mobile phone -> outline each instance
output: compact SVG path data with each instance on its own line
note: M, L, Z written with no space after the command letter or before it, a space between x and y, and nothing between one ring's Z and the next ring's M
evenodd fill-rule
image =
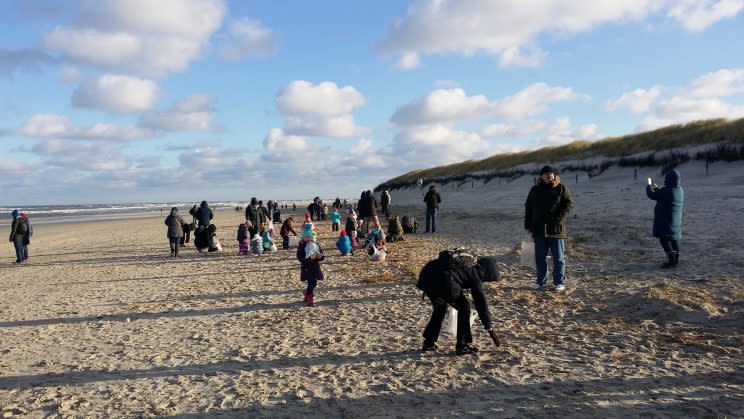
M648 185L652 185L652 180L653 179L649 178L646 180L648 181Z

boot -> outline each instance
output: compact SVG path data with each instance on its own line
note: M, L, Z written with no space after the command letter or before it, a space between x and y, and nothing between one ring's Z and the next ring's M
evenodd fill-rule
M661 267L665 269L671 268L675 266L674 259L674 252L670 252L666 253L667 257L668 257L668 261L662 264Z
M310 307L314 307L314 296L308 294L307 297L307 306Z
M304 298L303 297L303 302L307 302L308 301L308 297L307 290L303 290L303 294Z
M678 265L679 261L679 252L674 251L672 252L673 256L673 263L672 267L676 267Z

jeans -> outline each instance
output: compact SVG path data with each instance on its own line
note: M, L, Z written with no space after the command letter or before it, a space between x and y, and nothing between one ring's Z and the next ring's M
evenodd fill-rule
M176 237L170 237L169 240L171 255L179 256L178 255L178 254L180 247L180 238Z
M674 239L660 238L660 242L663 248L666 253L670 253L673 251L678 253L680 252L679 241L679 240Z
M427 209L426 212L426 232L436 232L436 219L437 209L433 208L435 209Z
M553 286L564 285L565 279L565 240L560 238L547 238L534 236L536 266L537 272L537 285L544 286L547 281L547 257L549 250L553 257Z
M454 302L450 304L439 298L430 298L433 306L433 311L430 320L423 333L425 344L429 345L435 343L438 339L447 310L447 305L452 305L457 311L457 321L456 346L460 348L473 342L470 324L470 305L463 292Z
M23 245L23 235L15 235L13 242L16 254L16 262L27 260L27 247Z

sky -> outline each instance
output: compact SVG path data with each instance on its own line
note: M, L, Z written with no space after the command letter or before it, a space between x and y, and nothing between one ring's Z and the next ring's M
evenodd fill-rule
M326 1L132 0L4 0L0 26L0 205L246 200L253 196L282 200L340 196L349 197L407 171L510 152L626 134L699 119L744 117L744 56L739 45L744 36L743 0L426 0Z

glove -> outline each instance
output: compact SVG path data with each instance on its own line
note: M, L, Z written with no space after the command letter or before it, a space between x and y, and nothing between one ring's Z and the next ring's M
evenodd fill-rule
M487 331L493 341L495 346L498 347L500 346L500 339L494 330L489 328Z

